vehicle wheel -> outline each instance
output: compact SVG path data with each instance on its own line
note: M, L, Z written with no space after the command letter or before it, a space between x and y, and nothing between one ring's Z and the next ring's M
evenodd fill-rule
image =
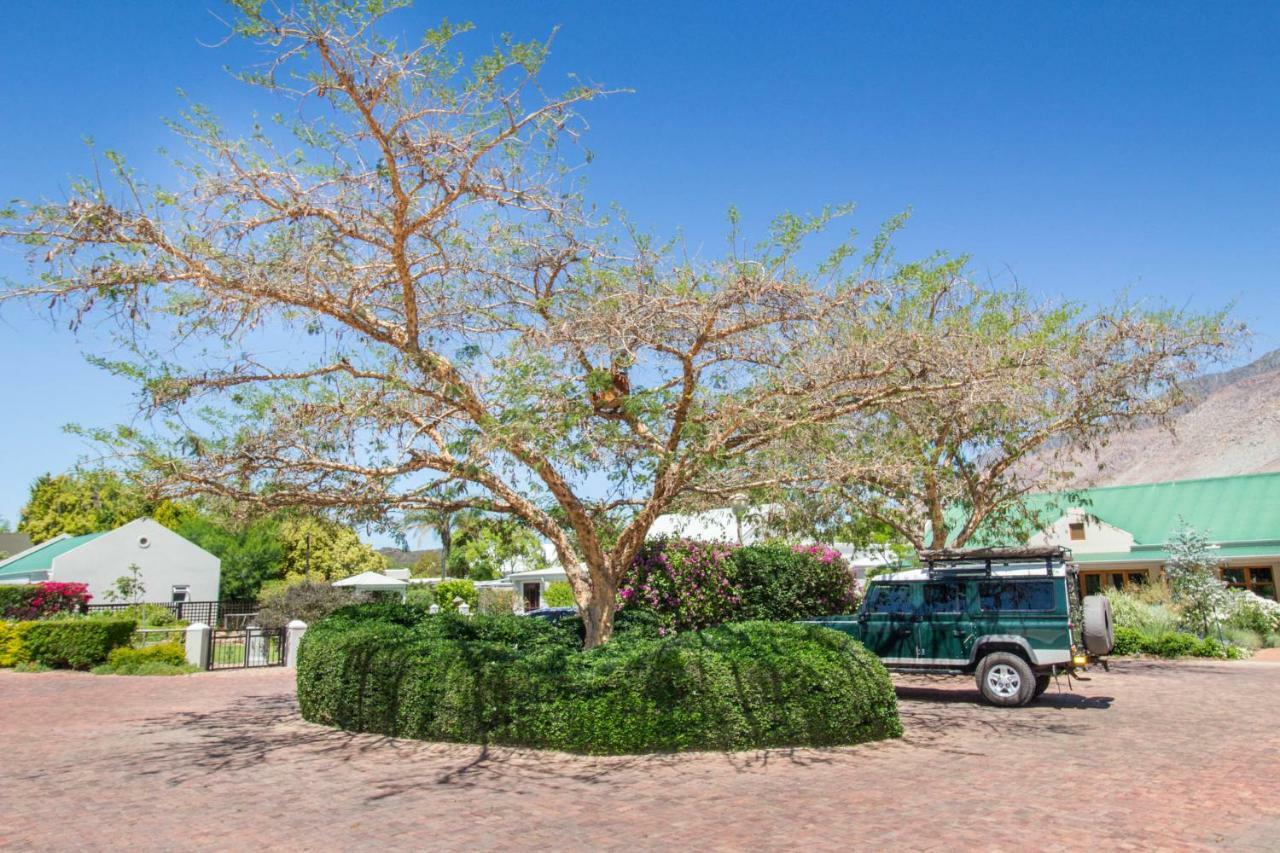
M1082 603L1083 617L1082 633L1084 645L1087 651L1095 655L1109 655L1114 646L1114 628L1110 601L1104 595L1091 595L1085 597Z
M1052 682L1052 676L1047 674L1036 676L1032 698L1038 697L1046 691Z
M1035 676L1029 664L1022 658L1015 654L1004 652L994 652L983 658L977 672L977 685L984 698L993 705L1011 707L1023 705L1031 699L1035 686Z

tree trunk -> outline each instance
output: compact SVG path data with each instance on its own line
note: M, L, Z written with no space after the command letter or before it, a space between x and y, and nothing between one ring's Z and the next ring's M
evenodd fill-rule
M595 576L592 580L591 590L586 607L581 609L585 630L584 648L591 649L606 642L612 637L614 616L616 608L616 584L603 581Z

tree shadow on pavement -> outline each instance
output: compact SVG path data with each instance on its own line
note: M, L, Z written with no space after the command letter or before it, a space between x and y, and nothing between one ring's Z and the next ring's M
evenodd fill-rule
M111 769L131 775L156 778L171 787L247 779L263 768L322 773L347 765L366 775L368 803L435 786L481 789L487 791L526 791L536 788L577 788L603 783L623 785L644 779L657 768L674 767L694 776L715 771L753 772L780 763L795 766L823 765L850 759L859 747L823 749L777 749L738 753L662 753L627 756L589 756L509 747L429 742L345 731L303 722L292 694L246 696L223 708L199 712L185 711L149 717L138 722L137 749L117 752L105 759Z

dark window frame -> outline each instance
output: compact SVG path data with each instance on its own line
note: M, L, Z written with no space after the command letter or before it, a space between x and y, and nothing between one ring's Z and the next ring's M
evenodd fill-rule
M1054 613L1057 608L1057 595L1055 587L1055 580L1043 579L1004 579L1000 580L980 581L978 585L977 600L979 611L983 613ZM1022 607L988 607L986 603L989 597L984 591L984 587L989 587L997 584L1003 586L1013 586L1026 587L1035 586L1049 589L1049 603L1047 607L1036 608Z

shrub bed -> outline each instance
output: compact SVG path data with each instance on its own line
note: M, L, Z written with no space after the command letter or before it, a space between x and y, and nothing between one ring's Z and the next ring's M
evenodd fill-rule
M29 623L22 637L25 659L35 663L54 668L86 669L104 662L112 650L129 644L137 624L132 620L109 618L68 618Z
M632 564L619 590L620 611L649 611L657 616L660 626L667 631L697 630L729 622L765 620L788 622L819 616L853 612L858 607L853 574L838 552L824 546L790 546L780 543L739 547L731 544L660 538L646 544Z
M410 606L371 605L339 611L306 632L299 655L298 694L303 716L311 721L347 729L429 740L520 745L598 754L851 744L901 735L895 695L886 670L875 657L845 635L813 626L761 622L736 624L666 637L623 630L602 647L583 652L574 631L518 616L429 616Z
M1211 637L1201 638L1189 633L1171 632L1152 636L1133 628L1117 627L1115 631L1115 645L1112 653L1119 655L1147 654L1154 656L1171 658L1180 657L1203 657L1225 659L1238 659L1247 656L1248 652L1236 646L1229 646Z
M94 673L105 674L134 675L157 675L180 674L196 669L187 665L183 647L175 642L165 642L139 648L123 647L115 648L109 653L105 664L94 669Z

